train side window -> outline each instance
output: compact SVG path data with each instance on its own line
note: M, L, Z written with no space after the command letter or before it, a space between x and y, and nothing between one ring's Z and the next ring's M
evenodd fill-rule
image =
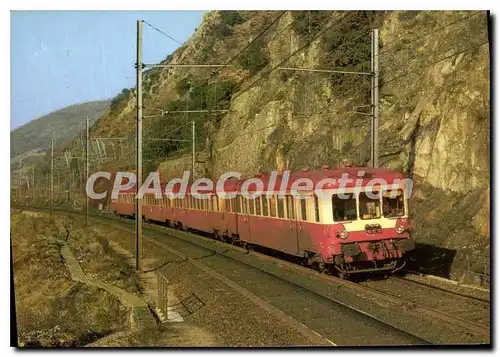
M300 203L300 219L304 221L307 221L307 204L306 199L299 199Z
M285 211L284 202L284 198L280 198L278 195L277 200L277 209L278 217L281 218L285 218Z
M287 197L287 206L288 218L293 220L295 219L295 215L294 200L293 196L289 195Z
M318 222L320 221L319 208L319 203L318 198L315 194L314 196L314 202L315 216L316 222Z
M238 204L238 200L237 197L233 197L233 198L227 200L230 202L230 206L231 212L236 213L237 211Z
M239 202L240 200L241 213L247 213L246 199L245 201L242 196L238 196Z
M261 215L261 196L257 196L259 197L256 197L254 201L255 201L255 214L257 215Z
M215 195L211 196L212 207L212 211L216 211L217 213L218 209L218 202L217 197L218 196Z
M272 217L276 217L276 195L272 195L270 199L270 216Z
M269 214L269 208L267 196L263 195L262 200L262 215L264 216L268 216Z
M249 211L248 213L252 215L255 214L255 200L253 199L246 199L248 205Z
M237 196L235 199L235 204L236 202L235 208L235 212L238 213L242 213L242 209L240 200L240 196Z

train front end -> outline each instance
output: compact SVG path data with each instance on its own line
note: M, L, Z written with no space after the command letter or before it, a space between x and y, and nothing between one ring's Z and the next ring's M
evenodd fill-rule
M415 248L410 235L410 227L408 213L408 202L405 185L387 187L379 186L376 190L368 191L353 188L351 192L332 194L332 213L333 221L329 228L328 261L341 276L351 275L355 273L381 271L394 271L402 268L405 263L404 255Z

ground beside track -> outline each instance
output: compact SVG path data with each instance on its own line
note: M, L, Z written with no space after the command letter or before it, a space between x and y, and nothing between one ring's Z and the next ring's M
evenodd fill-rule
M76 347L83 346L115 332L128 328L128 311L115 296L96 287L73 280L61 256L59 240L64 240L67 235L58 218L52 219L47 213L11 212L11 240L14 288L13 295L15 299L15 320L17 327L18 346L23 347ZM109 268L108 264L102 264L101 269ZM83 235L80 240L90 242Z
M396 325L405 327L414 332L430 337L434 343L469 343L488 342L483 340L478 340L477 336L459 335L456 330L437 321L431 322L423 318L417 318L411 315L411 305L402 310L386 304L382 301L346 291L341 287L325 282L325 284L320 283L309 275L293 273L293 280L288 270L279 264L264 261L253 255L244 255L231 252L224 253L230 255L236 254L241 259L265 269L273 275L288 279L292 279L295 284L306 286L315 292L335 298L346 302ZM170 246L174 246L188 255L200 257L207 254L207 250L180 241L169 235L171 233L180 234L196 242L200 242L200 237L175 231L167 230L160 227L145 225L145 234L154 234L156 239L161 240ZM214 264L210 267L221 272L231 264L218 257L208 257L202 263L207 264ZM121 221L119 225L126 225L133 230L133 221ZM149 251L158 251L158 247L151 249L145 249L146 260ZM205 245L212 249L219 244L211 242ZM233 264L234 273L240 268ZM133 235L129 249L133 249ZM218 259L220 263L206 263ZM368 340L375 336L367 336ZM256 282L261 279L252 279ZM238 278L233 275L232 279ZM332 321L333 324L339 321ZM161 231L156 233L151 231ZM122 236L123 232L118 235Z
M305 346L318 345L318 342L307 338L271 314L256 306L228 287L187 262L180 261L179 257L161 249L145 240L144 245L144 260L165 260L169 282L169 294L175 295L178 301L183 301L187 307L176 306L176 311L182 315L184 322L171 323L189 326L189 329L198 331L192 334L193 339L202 337L208 346L269 347L292 346ZM93 229L97 229L111 242L118 244L133 253L134 245L134 234L121 230L117 230L115 226L109 226L93 223ZM113 340L111 346L123 346L136 340L135 336L123 335ZM185 346L199 346L194 339L190 341L184 338ZM170 346L168 335L163 337L164 346ZM204 306L200 306L193 298L193 294L203 302ZM164 323L162 328L173 330L168 323ZM83 223L83 218L77 217L74 222ZM154 345L161 346L157 341ZM329 344L325 340L323 345ZM175 331L181 330L177 327Z

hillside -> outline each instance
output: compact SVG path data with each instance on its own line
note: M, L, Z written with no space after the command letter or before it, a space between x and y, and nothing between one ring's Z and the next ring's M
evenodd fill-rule
M238 171L250 176L257 172L285 168L296 170L306 167L313 169L325 164L335 166L344 159L361 166L369 162L369 117L360 113L370 102L370 81L366 76L325 73L311 73L279 69L285 67L370 71L370 28L380 28L381 109L379 165L408 173L415 181L411 210L416 223L415 238L418 242L453 250L456 264L465 258L474 261L489 255L490 109L490 61L487 13L462 11L285 11L214 11L205 15L203 22L188 41L164 61L176 64L231 63L223 69L157 68L146 72L144 82L145 116L159 115L159 108L169 112L164 116L150 117L144 121L144 155L145 171L160 169L165 178L178 177L184 169L190 169L189 144L151 140L159 138L190 138L190 121L197 122L198 175L217 176L226 171ZM95 136L131 137L135 130L135 89L123 91L99 119L93 132ZM121 143L119 150L110 154L121 159L107 161L105 166L117 169L134 169L134 144L132 139ZM174 113L186 109L209 110L209 114Z
M20 155L30 152L42 152L50 147L50 141L51 133L53 132L58 141L69 141L78 133L85 128L85 117L90 116L92 124L98 118L109 105L109 101L94 101L85 103L73 105L56 111L42 117L33 120L11 132L11 158L15 158Z

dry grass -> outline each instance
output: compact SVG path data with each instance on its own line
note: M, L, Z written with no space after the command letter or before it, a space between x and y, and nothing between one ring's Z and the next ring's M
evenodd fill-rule
M13 212L11 217L14 278L16 310L16 320L18 328L18 340L20 346L42 346L46 347L71 346L82 346L103 336L126 328L128 312L115 297L100 289L72 281L60 253L59 245L53 238L65 239L66 235L64 228L58 222L54 222L48 215ZM100 269L107 268L101 264Z

